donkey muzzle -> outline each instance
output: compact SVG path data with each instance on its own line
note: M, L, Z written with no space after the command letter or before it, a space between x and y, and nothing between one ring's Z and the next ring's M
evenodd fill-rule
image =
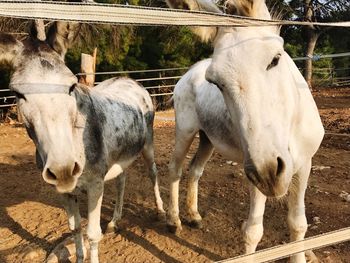
M73 191L75 189L78 177L82 171L81 167L77 162L73 161L65 164L58 163L54 163L46 164L43 171L42 175L44 180L51 185L55 185L58 192L64 193Z

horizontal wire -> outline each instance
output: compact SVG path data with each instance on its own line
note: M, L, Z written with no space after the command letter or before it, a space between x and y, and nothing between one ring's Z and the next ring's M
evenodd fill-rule
M230 27L234 26L238 27L255 26L271 26L282 25L319 26L350 27L350 21L338 22L312 22L284 20L267 20L248 17L237 16L199 11L192 11L175 9L146 7L125 5L115 5L109 4L89 3L38 1L18 1L0 0L0 16L33 19L44 19L51 20L72 21L84 23L95 23L123 25L127 24L131 25L152 26L186 25L189 26L215 26Z

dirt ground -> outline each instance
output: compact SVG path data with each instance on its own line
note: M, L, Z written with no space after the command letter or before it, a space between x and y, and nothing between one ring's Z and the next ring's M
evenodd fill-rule
M249 208L247 181L242 172L242 165L231 165L216 152L209 162L201 179L199 193L199 208L204 220L202 229L192 229L185 224L182 232L178 235L168 234L164 222L157 222L150 179L146 178L142 159L138 159L128 171L123 218L118 232L105 234L100 244L100 262L210 262L239 255L243 250L242 238L240 228L243 221L247 217ZM23 128L15 124L0 124L0 262L43 262L55 246L70 235L65 213L61 207L59 197L51 187L44 182L35 164L34 147ZM350 88L336 88L314 92L326 130L331 133L326 135L321 147L313 161L314 168L310 177L306 198L306 210L309 224L308 237L350 226L350 202L345 202L340 195L342 191L350 193L350 137L337 135L332 133L350 134ZM161 183L161 193L166 206L168 200L167 181L167 166L174 144L174 122L170 120L166 121L173 113L158 113L158 120L155 125L155 141L156 157ZM258 248L261 249L288 242L288 230L286 222L286 202L269 200L266 208L264 236ZM316 255L324 262L350 262L350 242L315 250ZM102 227L105 228L112 215L115 190L113 181L107 182L102 212ZM184 208L184 197L187 172L184 168L184 179L181 184L181 208ZM81 208L84 222L86 226L86 196L82 196ZM187 164L196 149L196 140L186 159ZM181 216L185 222L183 209Z

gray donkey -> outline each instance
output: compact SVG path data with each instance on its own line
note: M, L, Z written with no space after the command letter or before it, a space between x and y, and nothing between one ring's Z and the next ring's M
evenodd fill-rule
M154 189L157 208L159 215L165 214L159 191L156 166L154 162L153 135L154 110L151 99L147 91L134 81L126 78L106 80L94 88L90 89L78 83L75 76L64 63L64 55L77 33L80 25L63 22L56 22L50 27L46 42L30 37L20 42L10 35L0 34L0 61L10 63L14 69L10 83L11 90L15 92L19 109L22 114L27 131L36 146L36 157L38 165L42 168L42 177L48 183L55 186L57 191L62 194L66 211L68 215L70 229L74 232L74 237L77 250L77 262L84 262L83 241L77 195L78 189L86 190L88 199L88 220L87 233L89 241L91 262L98 262L98 244L102 236L100 224L100 218L104 181L117 177L117 191L116 204L113 218L108 227L113 228L117 220L121 218L125 179L124 170L135 160L140 152L143 154Z

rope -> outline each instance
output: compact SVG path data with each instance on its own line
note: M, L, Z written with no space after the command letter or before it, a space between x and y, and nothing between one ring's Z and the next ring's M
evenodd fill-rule
M159 85L157 86L151 86L145 87L146 90L153 89L169 88L173 88L176 86L174 85Z
M0 16L27 19L43 19L52 20L71 21L85 23L94 23L123 25L127 24L131 25L154 26L182 25L191 26L214 26L229 27L264 26L287 25L295 25L306 26L304 25L343 27L350 27L350 21L325 23L317 22L288 21L255 19L253 18L223 14L218 14L200 11L191 11L175 9L119 5L91 3L82 3L38 1L18 1L0 0Z
M176 68L169 68L144 70L123 71L116 71L104 72L86 73L77 73L76 76L89 75L100 75L117 74L123 74L140 73L157 72L172 71L188 69L188 67L180 67ZM1 0L0 1L1 3Z
M165 96L168 95L173 95L173 92L169 92L171 93L167 93L155 94L150 94L151 97Z
M6 108L11 107L16 105L16 103L12 103L14 104L10 104L0 105L0 108Z
M350 56L350 52L344 52L346 53L329 54L324 55L320 55L316 54L312 56L302 57L293 58L294 61L306 60L310 59L316 61L320 59L327 58L332 58L343 57Z
M152 78L136 79L134 80L140 82L148 81L163 80L179 79L183 76L172 76L170 77L166 77Z
M173 71L182 70L186 70L190 68L188 67L178 67L176 68L170 68L156 69L144 70L122 71L97 72L93 73L94 72L86 73L77 73L76 76L93 75L105 75L124 74L141 73L160 72ZM323 55L315 54L314 56L306 57L301 57L291 58L295 61L306 60L308 59L317 60L325 58L332 58L345 57L350 56L350 52L345 52L343 53L327 54ZM179 78L182 76L177 76L173 77L155 78L136 79L136 81L143 81L161 79ZM337 71L342 70L346 70L350 69L350 68L340 68L336 69L330 68L317 68L312 70L315 70L313 71L326 70L332 70Z
M346 228L313 237L311 237L301 241L292 242L287 244L266 249L256 252L252 254L240 256L233 258L220 261L216 263L258 263L274 261L283 258L305 251L310 250L316 249L350 240L350 227Z

